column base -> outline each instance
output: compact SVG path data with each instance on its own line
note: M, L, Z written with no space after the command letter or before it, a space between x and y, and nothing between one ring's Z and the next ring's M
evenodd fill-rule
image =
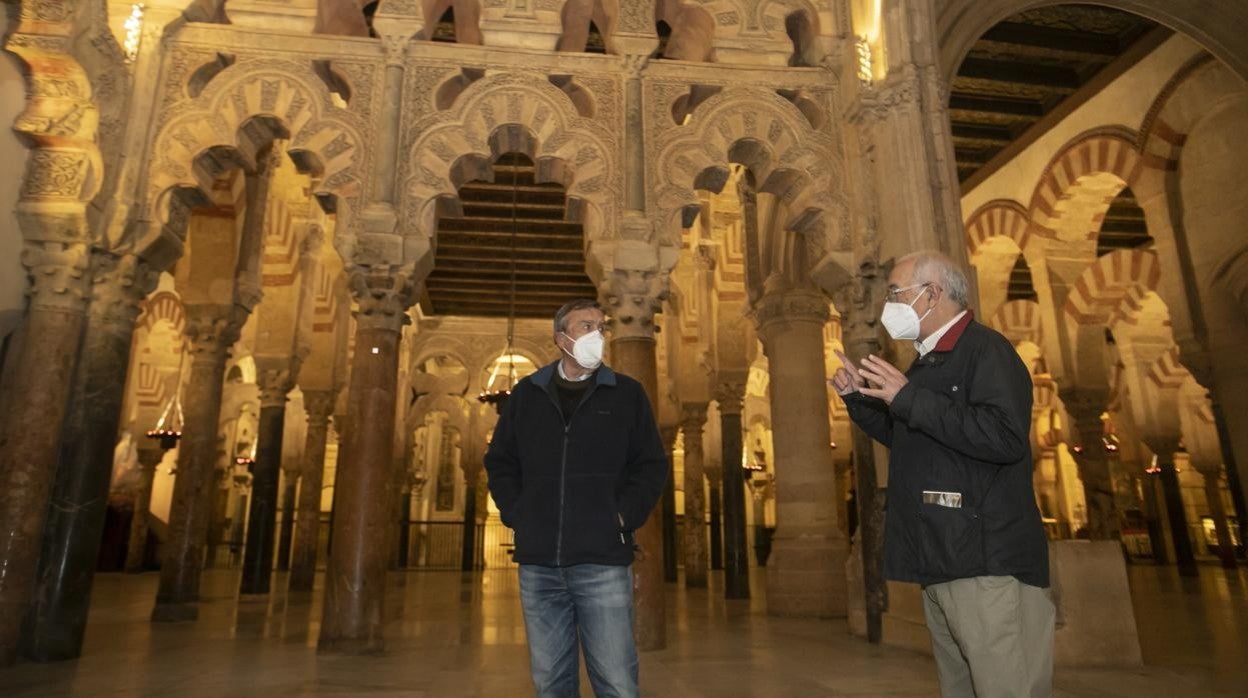
M150 620L155 623L171 623L193 621L198 620L198 606L195 602L187 603L164 603L158 602L152 612Z
M379 656L384 654L384 641L380 638L367 638L363 639L351 638L344 638L328 639L323 637L318 641L317 654L322 655L363 656Z
M767 606L769 615L813 617L846 617L848 588L845 569L849 554L848 542L843 539L811 535L784 538L782 533L775 539L767 570Z

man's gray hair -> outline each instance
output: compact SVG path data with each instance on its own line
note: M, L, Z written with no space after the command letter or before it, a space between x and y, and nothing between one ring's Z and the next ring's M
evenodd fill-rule
M958 264L942 253L933 251L922 251L908 254L898 259L897 263L908 261L914 261L912 283L934 283L940 286L948 298L964 309L969 306L969 285L966 274Z
M580 298L569 301L559 308L554 317L554 331L558 333L566 331L566 318L570 313L578 310L587 309L602 310L601 306L596 300L585 298Z

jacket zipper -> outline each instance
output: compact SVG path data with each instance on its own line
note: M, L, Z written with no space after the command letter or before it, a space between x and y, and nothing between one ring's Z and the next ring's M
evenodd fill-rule
M566 478L567 453L570 436L571 419L583 404L588 401L597 386L593 385L588 388L588 392L576 406L571 414L565 421L561 458L561 465L559 503L559 515L556 542L556 566L561 566L562 533L564 525ZM560 416L563 420L562 409L557 399L547 391L542 391L547 393Z

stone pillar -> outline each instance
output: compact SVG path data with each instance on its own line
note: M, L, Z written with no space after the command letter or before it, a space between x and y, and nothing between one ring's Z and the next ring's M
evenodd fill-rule
M144 568L146 547L149 525L151 492L156 469L162 461L166 450L152 447L145 447L137 449L137 457L139 472L139 488L136 492L124 570L130 573L142 572Z
M676 537L675 484L674 477L669 477L660 503L663 510L663 527L662 531L663 545L663 560L664 582L675 583L678 579L678 568L677 559L678 551ZM660 431L665 453L669 464L674 462L673 455L676 432L675 427L662 427Z
M1073 449L1084 489L1087 506L1088 530L1090 540L1121 540L1121 520L1117 510L1109 461L1103 443L1104 426L1101 418L1107 401L1103 395L1081 391L1062 391L1061 397L1072 422L1072 436L1078 439L1077 448Z
M290 567L292 542L294 525L294 518L297 505L297 493L299 482L299 470L292 468L282 468L284 483L281 508L282 518L278 536L278 548L276 564L276 569L280 571L288 571Z
M293 386L290 373L282 363L289 360L283 359L266 366L267 360L258 361L258 380L260 391L260 410L257 433L256 458L253 468L252 487L240 588L240 594L268 594L273 566L278 490L281 462L281 455L287 395Z
M358 305L355 337L346 413L350 424L368 425L362 429L349 428L339 451L333 519L333 542L327 566L325 596L318 650L323 653L372 654L383 652L384 598L392 517L391 495L399 351L402 327L407 320L406 310L417 297L412 278L393 268L353 266L350 272L351 287Z
M320 391L304 390L304 403L308 424L296 519L289 584L290 591L312 591L317 559L325 454L328 434L329 418L334 408L335 396L333 391Z
M151 618L155 623L195 620L198 616L199 583L211 506L224 375L230 348L237 339L244 315L235 307L224 305L186 305L186 332L189 341L190 363L189 380L185 389L185 418L170 511L168 538L164 546L159 589Z
M722 504L722 468L716 467L707 467L705 471L708 483L709 500L708 513L708 522L710 545L710 570L723 570Z
M616 269L606 283L603 304L612 317L613 327L610 352L614 370L638 381L644 389L654 415L658 415L658 376L654 318L667 294L667 276L660 272ZM666 648L665 604L663 574L663 511L660 505L655 507L643 526L635 532L635 540L643 552L634 563L635 639L640 650L656 650Z
M1226 509L1221 489L1222 464L1216 452L1210 453L1203 446L1199 439L1189 439L1187 444L1190 464L1202 475L1205 494L1209 509L1214 522L1218 545L1218 556L1223 567L1229 569L1236 568L1235 551Z
M26 655L39 662L71 659L80 656L89 605L90 593L98 558L113 467L113 450L117 437L135 319L139 312L139 303L155 285L158 276L136 257L121 257L103 252L92 255L92 298L64 428L38 568L37 589L28 620Z
M746 530L744 471L741 467L742 459L742 420L741 415L745 390L744 381L728 381L719 383L714 396L719 406L721 425L721 443L724 565L725 599L745 599L750 597L749 576L749 561Z
M1145 443L1156 457L1168 522L1169 521L1176 562L1181 576L1197 576L1198 572L1189 533L1180 485L1177 474L1174 457L1179 445L1177 438L1154 437L1145 436Z
M704 489L703 431L706 420L707 405L703 403L683 405L681 426L684 439L684 562L686 587L701 588L707 586L707 542L705 522L706 511Z
M772 558L767 567L769 614L826 617L847 614L846 564L849 544L838 526L836 480L831 449L823 336L823 328L828 319L828 302L822 294L813 291L793 290L765 296L755 305L754 314L769 363L770 387L777 494L777 529L774 537Z
M461 563L461 571L474 571L476 558L477 495L482 469L480 463L469 466L465 464L464 472L465 480L463 531Z
M1248 506L1245 502L1245 488L1240 478L1229 428L1226 418L1215 390L1209 393L1211 411L1218 437L1222 458L1237 519L1240 523L1241 537L1248 529Z

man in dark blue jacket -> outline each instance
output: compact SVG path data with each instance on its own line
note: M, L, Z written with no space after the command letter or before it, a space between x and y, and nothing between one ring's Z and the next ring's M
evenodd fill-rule
M639 383L602 365L604 315L596 301L578 300L565 304L554 317L554 342L563 353L562 358L518 382L504 407L485 457L490 491L505 523L515 531L515 552L534 683L539 697L578 696L578 638L596 696L638 696L638 661L633 635L632 574L633 532L642 526L661 495L669 468L648 397Z
M1054 608L1048 594L1049 578L1047 544L1033 490L1030 439L1032 383L1027 369L1006 337L974 321L968 307L967 277L955 263L938 253L918 253L899 258L892 271L881 322L894 339L913 341L919 356L904 374L879 357L867 356L858 367L838 351L843 366L831 381L856 424L890 450L885 533L884 572L887 579L922 584L925 611L943 696L1048 696L1051 692Z

